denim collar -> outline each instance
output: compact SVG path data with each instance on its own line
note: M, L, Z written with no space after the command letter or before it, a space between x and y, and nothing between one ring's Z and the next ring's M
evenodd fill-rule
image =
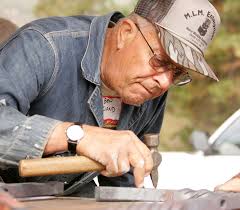
M84 76L86 80L97 85L100 85L101 81L100 77L100 73L101 63L103 52L105 37L109 22L113 15L114 15L120 12L113 12L104 16L98 16L93 19L91 24L90 27L88 41L87 47L84 56L82 60L81 65L83 72L83 76Z

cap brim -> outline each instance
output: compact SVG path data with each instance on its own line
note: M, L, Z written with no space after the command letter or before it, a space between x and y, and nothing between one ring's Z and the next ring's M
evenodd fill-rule
M205 60L202 53L192 47L191 44L179 39L176 35L168 30L165 29L160 26L156 25L156 27L159 32L158 36L159 36L162 45L165 50L166 54L175 62L183 66L188 69L195 71L203 75L211 78L217 81L219 81L212 69L210 67Z

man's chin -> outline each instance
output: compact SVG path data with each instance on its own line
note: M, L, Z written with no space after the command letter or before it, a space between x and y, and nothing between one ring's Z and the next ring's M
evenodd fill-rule
M123 102L126 104L136 106L140 106L144 103L149 100L152 100L160 96L154 96L150 98L128 98L122 99L122 103Z
M140 106L147 100L145 99L141 99L143 98L139 99L141 98L135 99L137 98L133 99L127 98L129 99L122 99L122 101L126 104L134 106Z

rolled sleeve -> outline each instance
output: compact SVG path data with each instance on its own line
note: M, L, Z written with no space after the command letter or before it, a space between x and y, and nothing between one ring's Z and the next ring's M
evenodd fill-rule
M42 157L45 146L50 135L54 129L60 122L60 121L48 118L43 116L37 115L30 117L27 118L26 123L23 124L15 127L12 132L17 132L18 128L19 130L19 135L17 135L16 139L12 139L12 144L8 149L3 157L5 159L6 159L18 162L20 160L26 158L38 158Z
M0 120L0 127L2 128L0 131L0 166L3 168L7 167L16 166L21 159L30 158L41 158L43 154L45 147L49 137L54 129L61 121L38 115L27 117L19 112L13 108L5 106L7 107L1 107L0 112L1 110L0 118L4 119L4 126L3 124L3 120ZM14 117L14 121L10 120Z

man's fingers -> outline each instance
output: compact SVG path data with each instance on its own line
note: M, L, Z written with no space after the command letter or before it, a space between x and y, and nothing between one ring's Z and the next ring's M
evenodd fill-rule
M145 172L144 168L138 167L134 167L133 172L135 180L135 186L139 188L142 188L144 186L144 182Z
M240 192L240 179L238 178L234 178L221 185L218 186L213 190L217 191L221 191Z
M102 171L101 170L101 175L105 176L106 177L114 177L114 175L106 170Z
M116 152L111 152L106 155L106 170L102 172L103 175L109 177L115 176L117 175L119 170L118 167L118 153Z
M153 168L153 162L152 155L150 152L145 158L145 176L151 175L150 174Z
M145 165L144 163L145 171L145 176L149 175L153 168L153 163L152 154L148 147L143 143L140 140L136 139L135 138L134 142L136 146L141 153L144 159Z
M128 158L128 154L126 150L122 151L120 151L118 158L118 174L121 175L128 172L130 169L130 164Z
M140 151L139 151L135 145L131 146L130 144L129 149L129 159L130 165L134 168L133 171L134 177L135 179L135 183L136 187L143 187L144 180L145 174L145 162L143 157Z
M124 150L125 151L120 151L119 154L111 154L111 156L108 156L108 160L106 166L106 170L102 171L101 174L108 177L120 176L121 175L128 172L130 170L130 166L128 158L128 155L126 151Z

